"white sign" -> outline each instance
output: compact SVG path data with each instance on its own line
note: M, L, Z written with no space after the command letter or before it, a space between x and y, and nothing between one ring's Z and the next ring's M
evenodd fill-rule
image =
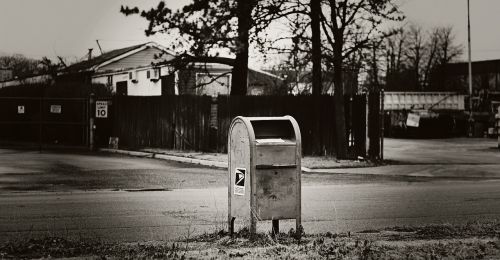
M107 118L108 116L108 102L106 101L96 101L96 118Z
M50 108L50 113L61 114L62 110L62 106L60 105L51 105Z
M22 106L18 106L17 108L18 114L24 114L25 112L25 108L23 104Z
M407 119L406 125L409 127L419 127L420 116L417 114L413 113L409 113Z
M246 173L246 169L242 168L236 168L235 171L234 195L239 195L244 196L245 194L245 185Z

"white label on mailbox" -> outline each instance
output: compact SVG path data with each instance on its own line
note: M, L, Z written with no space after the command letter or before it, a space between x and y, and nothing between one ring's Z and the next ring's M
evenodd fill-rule
M242 168L236 168L235 171L234 195L240 195L244 196L245 194L245 185L246 173L246 169Z

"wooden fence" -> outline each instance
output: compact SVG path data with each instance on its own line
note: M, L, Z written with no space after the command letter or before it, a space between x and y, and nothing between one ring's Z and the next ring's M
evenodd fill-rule
M113 135L119 138L120 146L131 148L156 147L172 149L186 150L205 151L209 150L210 138L210 114L211 98L207 97L193 96L175 96L145 97L115 96L113 103Z
M330 155L335 154L335 133L336 129L334 100L334 96L322 96L318 97L308 96L244 96L242 97L221 97L218 101L219 110L218 117L218 151L226 151L227 147L227 137L230 123L233 118L238 115L247 116L279 116L290 115L296 119L300 127L302 138L302 147L304 155ZM346 125L350 147L350 151L351 156L358 155L364 155L365 151L365 131L366 129L365 120L357 120L364 119L366 109L365 96L361 96L346 97Z
M335 117L334 96L244 96L240 97L226 96L220 96L216 99L204 96L173 96L151 97L136 97L116 96L113 100L113 136L119 137L120 146L130 148L156 147L161 148L185 150L227 152L227 139L230 122L236 116L277 116L290 115L294 117L300 126L303 144L303 155L335 155ZM345 100L346 108L346 126L348 133L346 137L349 142L349 153L351 157L366 156L366 122L367 98L364 94L354 96L346 96Z

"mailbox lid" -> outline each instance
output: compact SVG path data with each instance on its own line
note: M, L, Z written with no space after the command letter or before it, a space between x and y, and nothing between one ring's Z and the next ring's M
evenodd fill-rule
M275 143L294 143L297 137L296 136L295 130L293 125L289 118L290 117L255 117L253 118L248 118L254 133L255 139L258 143L266 143L270 144Z

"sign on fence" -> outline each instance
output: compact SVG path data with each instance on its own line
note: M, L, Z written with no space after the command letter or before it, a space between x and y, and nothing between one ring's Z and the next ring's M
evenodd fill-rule
M24 105L19 106L17 108L18 114L24 114L25 113L25 109Z
M60 105L51 105L50 108L50 113L59 114L61 114L62 110L62 106Z
M106 101L96 101L96 118L107 118L108 116L108 102Z
M409 127L419 127L420 116L417 114L413 113L409 113L407 119L406 125Z

